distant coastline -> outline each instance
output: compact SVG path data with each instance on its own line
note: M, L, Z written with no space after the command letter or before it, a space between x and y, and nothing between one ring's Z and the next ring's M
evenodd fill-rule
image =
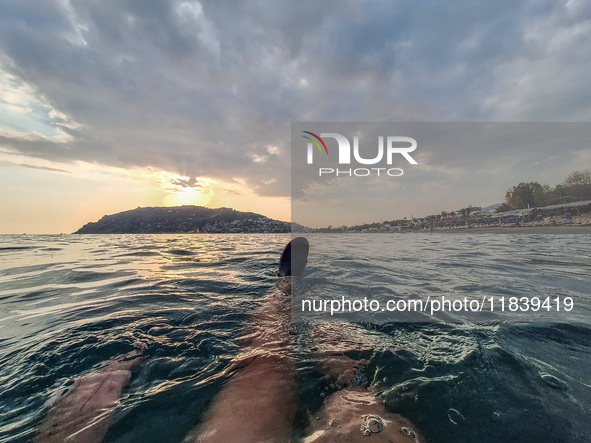
M503 213L495 212L489 208L474 210L467 208L457 213L439 215L367 224L363 225L320 228L313 229L293 223L271 219L260 214L239 211L229 208L208 208L200 206L156 207L139 207L135 209L104 216L96 222L87 223L73 234L151 234L242 233L397 233L420 232L535 233L591 233L591 200L582 201L539 208L530 208Z
M562 226L569 227L591 226L591 200L580 201L537 208L530 208L515 210L508 212L497 212L493 209L488 210L465 208L457 213L443 213L439 215L431 215L426 217L368 223L354 226L342 226L313 229L305 229L301 232L322 232L326 233L341 232L359 233L410 232L425 232L456 231L492 229L497 233L499 229L514 228L522 229L527 228L537 229L545 227Z

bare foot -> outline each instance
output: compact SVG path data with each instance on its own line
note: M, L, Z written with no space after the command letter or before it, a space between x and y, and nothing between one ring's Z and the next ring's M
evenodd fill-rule
M61 394L52 404L46 420L42 426L38 435L34 438L34 442L52 443L65 442L79 442L90 443L102 441L111 422L114 408L118 403L123 389L129 382L131 375L130 368L146 358L141 356L142 347L127 354L111 359L90 373L76 380L72 387Z
M318 415L312 418L305 437L301 442L306 443L352 443L363 441L365 436L371 436L370 442L399 443L424 443L424 440L409 420L397 414L392 413L386 410L381 399L375 397L375 391L360 387L343 390L336 392L327 399Z

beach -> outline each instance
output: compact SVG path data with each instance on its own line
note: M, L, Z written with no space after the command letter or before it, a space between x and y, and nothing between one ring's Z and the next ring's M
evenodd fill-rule
M487 227L470 228L447 230L438 230L432 231L438 233L463 233L486 234L569 234L591 234L591 225L563 225L561 226L509 226Z

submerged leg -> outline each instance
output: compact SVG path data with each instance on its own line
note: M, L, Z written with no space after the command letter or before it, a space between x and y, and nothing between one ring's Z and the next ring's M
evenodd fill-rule
M387 410L375 387L370 386L361 369L369 362L365 360L353 360L346 355L347 351L372 350L377 345L360 327L349 323L332 323L318 324L312 331L311 336L319 350L312 354L319 364L321 371L329 377L333 386L339 389L326 399L320 411L311 418L303 440L304 443L353 442L364 441L365 436L372 437L367 441L401 443L424 442L416 427L406 418Z
M332 394L325 402L315 419L311 420L306 433L307 437L302 440L303 443L351 443L363 441L364 436L371 436L371 442L397 443L420 443L424 441L410 421L402 416L387 411L381 399L377 398L374 388L356 387L343 389Z
M145 358L141 356L141 351L133 351L123 356L116 357L104 363L101 367L78 379L69 390L53 403L45 421L34 441L38 443L78 442L91 443L102 441L111 423L114 410L121 396L122 391L129 382L131 375L130 368Z
M307 239L302 238L293 239L286 247L280 261L279 280L276 288L271 289L262 301L261 305L253 314L246 327L250 340L237 360L244 362L242 368L233 375L215 399L202 424L187 437L186 441L227 443L288 442L292 437L292 428L297 408L297 388L295 378L295 366L290 346L289 326L290 322L290 302L291 276L300 274L306 264L308 249Z

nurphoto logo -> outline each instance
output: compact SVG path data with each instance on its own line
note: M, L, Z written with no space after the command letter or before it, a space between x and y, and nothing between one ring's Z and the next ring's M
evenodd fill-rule
M360 151L359 136L353 136L353 149L351 150L351 144L348 138L342 134L333 132L316 134L309 131L301 131L306 134L301 137L308 139L307 148L307 164L314 164L315 147L317 147L321 155L329 156L329 150L324 139L329 138L337 142L338 150L338 165L352 165L351 151L353 155L353 163L361 165L373 165L384 164L388 166L392 165L394 155L400 155L412 165L418 164L410 154L417 148L417 142L414 138L403 136L379 136L377 141L378 149L374 157L367 158L362 156ZM340 168L320 167L319 176L329 175L336 176L355 176L359 177L373 175L401 176L405 172L399 168L374 167L370 168Z

